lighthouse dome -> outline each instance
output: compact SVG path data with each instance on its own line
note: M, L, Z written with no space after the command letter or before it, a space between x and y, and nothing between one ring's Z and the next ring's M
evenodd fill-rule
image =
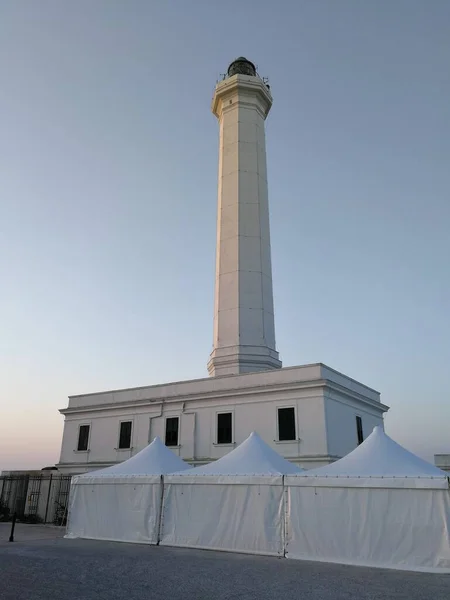
M256 68L254 64L243 56L236 58L229 66L227 73L229 77L238 74L253 76L256 76Z

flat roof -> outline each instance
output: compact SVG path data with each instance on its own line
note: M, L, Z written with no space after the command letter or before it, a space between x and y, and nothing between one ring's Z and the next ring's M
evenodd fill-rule
M378 391L320 362L310 364L290 366L272 370L251 372L232 375L226 375L214 377L209 377L175 381L125 388L114 389L70 395L69 399L79 398L89 396L95 396L105 394L111 394L123 392L136 391L147 389L155 389L167 386L173 386L201 382L211 382L214 380L227 380L263 374L267 376L277 373L309 368L318 367L323 368L360 386L373 393L380 394Z

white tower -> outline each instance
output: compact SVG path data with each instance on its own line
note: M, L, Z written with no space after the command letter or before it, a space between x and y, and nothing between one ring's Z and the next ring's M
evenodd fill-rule
M213 350L208 365L209 374L213 376L235 374L281 368L275 341L267 178L265 140L265 120L273 102L268 85L259 77L253 64L242 56L231 64L226 77L216 87L212 104L212 111L219 121L220 133L219 152L217 239Z

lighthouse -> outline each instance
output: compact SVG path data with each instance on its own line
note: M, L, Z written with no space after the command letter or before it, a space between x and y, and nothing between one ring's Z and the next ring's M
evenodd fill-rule
M383 414L389 408L380 402L380 393L321 363L282 367L276 348L275 337L265 138L265 122L272 105L272 96L266 81L260 78L253 63L241 56L231 63L225 76L216 86L211 109L219 124L218 203L213 347L208 365L209 375L200 379L168 382L71 396L67 407L59 411L66 417L58 471L64 474L78 474L122 462L144 449L156 435L176 454L193 466L203 465L221 458L246 439L254 430L277 452L301 467L310 469L329 464L351 452L375 425L383 426Z
M281 368L282 364L276 350L270 236L265 134L265 120L272 106L272 97L269 87L258 74L253 63L242 56L231 63L224 79L217 84L212 103L212 111L219 123L218 201L213 348L208 365L210 376L233 375Z

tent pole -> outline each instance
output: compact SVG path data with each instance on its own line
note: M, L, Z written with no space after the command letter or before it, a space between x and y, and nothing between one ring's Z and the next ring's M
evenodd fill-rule
M283 496L283 557L286 558L287 548L287 541L288 529L287 525L288 521L288 514L287 489L285 485L285 475L282 476Z
M158 521L157 538L157 542L156 546L160 544L161 534L162 524L164 505L164 478L162 474L161 476L161 486L160 507L160 512Z

